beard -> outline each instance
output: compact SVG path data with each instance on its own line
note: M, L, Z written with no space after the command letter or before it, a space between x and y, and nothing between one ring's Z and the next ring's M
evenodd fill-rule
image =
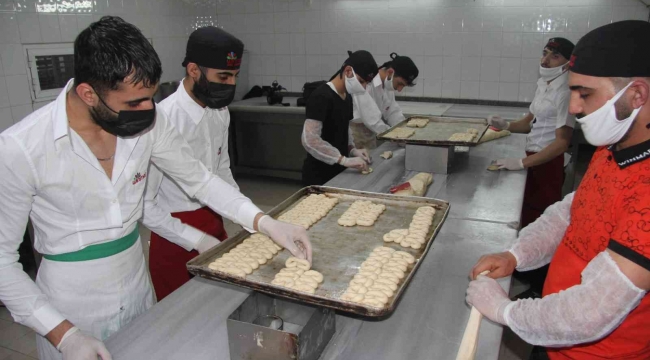
M118 115L114 113L110 110L104 105L100 102L97 106L90 108L90 114L92 119L94 123L101 127L100 124L108 122L118 122Z

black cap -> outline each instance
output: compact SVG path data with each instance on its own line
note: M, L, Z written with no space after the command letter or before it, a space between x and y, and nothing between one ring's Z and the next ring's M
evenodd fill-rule
M555 53L558 53L564 57L568 60L570 57L574 49L574 44L567 39L559 37L550 38L545 47Z
M580 39L574 50L569 63L570 71L588 76L603 77L650 77L650 23L636 20L628 20L606 25L593 30Z
M392 60L383 64L380 68L386 68L391 67L395 72L395 76L401 77L406 80L408 85L413 85L414 80L416 79L419 74L419 70L412 60L408 57L404 56L400 56L395 53L391 53L390 56Z
M345 60L344 65L348 65L352 67L355 73L368 82L372 81L376 75L378 71L378 66L372 55L367 51L363 50L359 50L354 52L348 51L349 58Z
M207 26L195 30L190 36L187 44L186 53L182 66L186 67L189 62L193 62L200 66L216 69L226 69L235 70L240 68L244 47L243 42L231 34L222 29L212 26Z

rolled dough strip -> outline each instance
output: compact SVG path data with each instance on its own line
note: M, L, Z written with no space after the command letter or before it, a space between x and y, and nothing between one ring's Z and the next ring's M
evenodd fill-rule
M474 360L475 358L478 342L478 336L482 318L482 314L474 307L472 306L469 319L464 333L460 345L456 360ZM489 273L489 271L485 271L480 274L485 275Z

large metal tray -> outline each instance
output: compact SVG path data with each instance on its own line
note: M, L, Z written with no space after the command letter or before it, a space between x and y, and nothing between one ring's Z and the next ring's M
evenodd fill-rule
M434 116L412 116L397 124L393 127L377 135L377 139L416 145L439 146L476 146L481 138L488 129L487 119L481 118L446 117ZM384 136L396 128L402 127L406 127L407 122L413 118L427 118L430 120L426 127L422 128L408 128L416 131L411 137L405 139L395 139ZM468 128L473 128L479 130L479 137L475 140L470 142L454 141L448 141L449 137L455 133L464 133Z
M190 273L206 278L236 285L309 304L326 307L371 317L381 317L393 312L399 300L427 252L449 212L449 202L426 198L374 193L320 186L310 186L300 190L270 211L268 214L276 218L311 193L323 193L340 199L339 203L323 218L308 230L313 247L313 261L312 268L324 274L324 281L313 295L298 292L271 284L274 277L284 266L286 260L291 254L287 251L281 251L270 261L243 279L209 269L207 265L242 242L250 234L245 231L241 232L188 262L187 267ZM406 251L415 256L416 262L409 269L401 284L387 306L381 309L340 300L339 298L372 250L379 246L388 246L398 250ZM393 229L408 227L417 208L424 205L432 206L437 209L425 246L417 250L402 247L396 244L383 242L383 235ZM361 199L369 200L386 205L386 210L372 227L342 227L337 224L339 218L352 202Z

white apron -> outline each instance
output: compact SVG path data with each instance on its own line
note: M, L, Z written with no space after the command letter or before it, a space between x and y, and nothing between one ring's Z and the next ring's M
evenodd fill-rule
M151 307L156 302L146 267L140 238L133 245L124 251L109 257L94 260L75 262L62 262L43 259L39 268L36 283L57 310L68 320L82 330L103 341L124 326ZM43 337L37 334L36 341L40 360L62 359L62 354Z

